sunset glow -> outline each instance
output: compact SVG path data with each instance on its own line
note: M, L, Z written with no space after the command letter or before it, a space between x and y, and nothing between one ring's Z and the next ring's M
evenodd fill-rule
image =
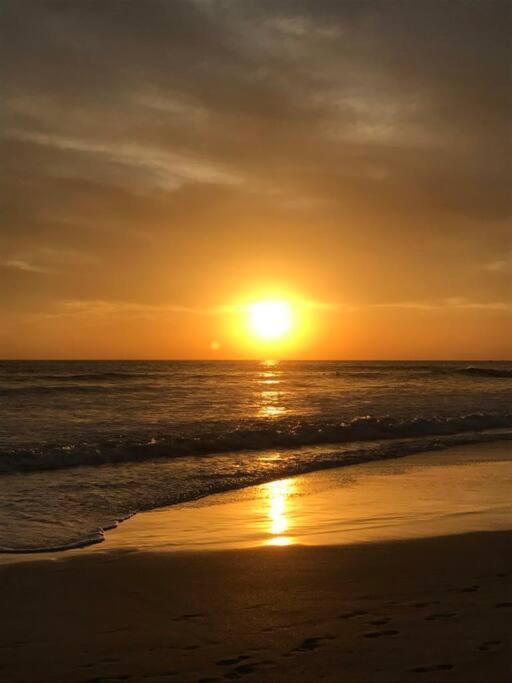
M48 0L3 0L0 25L2 50L2 211L0 235L0 359L257 360L270 357L284 360L419 359L497 360L512 358L512 247L510 235L509 69L508 0L428 1L250 2L189 0L133 2L61 3Z

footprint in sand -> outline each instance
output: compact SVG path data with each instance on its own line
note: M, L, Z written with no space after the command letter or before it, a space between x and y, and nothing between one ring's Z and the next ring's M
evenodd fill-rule
M502 643L502 641L498 640L488 640L490 641L485 641L479 646L479 650L484 651L494 651L499 648Z
M91 679L87 679L86 683L117 683L120 681L124 681L129 680L133 676L121 674L123 675L103 677L98 677Z
M414 607L417 608L422 608L439 604L439 601L428 601L424 602L418 602L414 604Z
M445 612L447 613L435 613L425 617L425 620L431 620L446 619L454 617L456 613Z
M418 673L425 673L432 672L436 671L449 670L453 668L453 664L436 664L438 665L422 666L416 667L412 669L413 672Z
M205 615L201 613L187 613L173 618L172 621L178 621L176 622L187 620L199 618L204 617Z
M396 635L400 632L398 630L390 629L386 630L369 632L362 635L367 638L376 638L384 636L387 636Z
M321 645L323 641L335 638L333 636L329 635L327 636L310 637L303 640L302 643L292 651L297 652L311 651L317 649Z
M365 611L360 611L356 610L338 615L337 619L350 619L355 617L367 615L369 613Z
M227 677L233 677L237 676L246 675L257 671L257 666L250 664L243 664L234 668L233 671L228 674Z
M232 658L231 658L219 660L215 663L219 666L231 666L239 664L245 660L249 659L249 655L242 655Z

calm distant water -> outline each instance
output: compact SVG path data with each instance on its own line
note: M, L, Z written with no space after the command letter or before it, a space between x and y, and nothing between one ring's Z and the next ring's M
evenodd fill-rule
M284 362L0 362L0 549L17 550L81 545L101 539L101 531L136 511L178 502L291 474L484 440L512 438L512 363Z

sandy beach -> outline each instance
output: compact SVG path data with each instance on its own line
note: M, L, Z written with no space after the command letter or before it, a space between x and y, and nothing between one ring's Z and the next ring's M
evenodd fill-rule
M116 681L212 681L243 679L249 681L510 681L510 622L512 611L511 576L511 533L494 532L401 542L330 547L295 547L204 553L95 553L61 562L23 563L2 568L1 681L112 683Z
M378 464L371 479L357 466L352 478L345 472L345 486L324 486L341 473L319 473L295 479L295 485L309 490L309 495L290 497L291 504L271 498L266 521L256 487L231 498L140 514L107 535L107 542L87 550L50 554L0 566L2 617L0 625L0 680L11 683L89 683L189 681L362 681L509 681L511 677L510 621L512 614L512 532L505 530L504 507L488 508L485 483L474 487L492 461L495 474L507 487L510 462L506 445L489 445L474 451L460 449ZM421 470L427 492L408 517L401 519L398 492ZM356 512L343 518L339 496L356 509L377 489L380 497L369 523L356 523ZM452 484L449 472L458 466L459 486L457 508L449 509L447 490ZM210 517L209 550L197 548L197 529ZM394 502L396 516L386 522L385 506ZM286 533L294 533L293 542L268 543L269 538L287 538ZM180 552L170 551L181 523ZM498 501L500 488L490 482ZM241 547L231 547L237 535ZM349 528L355 531L339 542ZM375 532L377 514L382 523ZM389 540L375 541L379 533ZM433 537L425 536L428 523ZM406 499L418 498L410 490Z

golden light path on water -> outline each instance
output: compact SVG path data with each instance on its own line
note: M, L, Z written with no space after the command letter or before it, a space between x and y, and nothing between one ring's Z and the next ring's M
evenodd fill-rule
M259 374L258 383L263 387L258 396L259 407L258 412L258 417L274 418L283 416L287 412L286 408L282 403L283 392L279 391L279 386L281 382L279 378L280 374L278 367L278 361L270 360L266 360L261 363L263 369Z
M288 499L294 489L294 481L289 479L270 482L262 486L261 489L268 502L267 514L268 518L268 532L272 537L265 542L269 545L290 545L295 541L289 536L284 534L288 530L290 522L287 514L289 503ZM287 412L285 407L282 403L283 393L278 389L281 382L278 360L266 360L261 362L262 368L257 382L264 387L259 393L259 403L258 416L266 418L276 418L282 416Z

